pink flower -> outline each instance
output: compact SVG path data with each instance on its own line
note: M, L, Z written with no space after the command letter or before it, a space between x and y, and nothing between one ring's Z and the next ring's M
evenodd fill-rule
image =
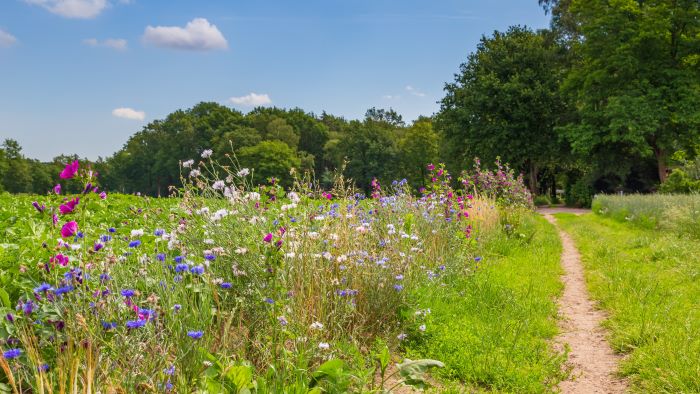
M78 224L74 221L69 221L62 226L61 231L61 235L63 238L67 238L72 236L76 234L78 231Z
M79 203L79 198L74 198L66 203L59 206L59 210L61 214L65 215L73 212L75 208Z
M53 224L54 226L58 223L59 219L57 215L55 214L53 214L52 217Z
M105 200L107 197L106 191L105 193L104 191L100 193L99 196L101 199Z
M62 185L58 184L54 186L53 191L57 195L61 193L61 186Z
M273 237L272 233L268 233L263 239L264 242L270 243L272 241Z
M77 172L79 168L79 164L78 160L76 160L72 163L67 164L63 171L60 174L60 178L63 179L70 179L74 177Z
M50 262L56 264L58 264L65 267L69 262L69 257L63 255L59 253L55 256L50 258Z

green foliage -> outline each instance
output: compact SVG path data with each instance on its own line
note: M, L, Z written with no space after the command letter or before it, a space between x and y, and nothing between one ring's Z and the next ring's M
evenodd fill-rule
M420 304L425 314L418 317L426 327L425 332L406 345L408 356L440 359L447 366L438 373L444 377L461 381L467 385L467 393L473 389L500 392L549 392L563 376L561 367L566 357L554 353L548 345L557 332L556 322L557 310L555 299L563 287L559 280L561 247L556 230L539 217L528 213L523 219L520 226L513 228L511 237L504 233L493 235L482 243L481 258L474 270L449 275L446 286L426 286L418 290Z
M700 179L694 179L683 169L678 168L673 170L664 183L660 185L659 191L663 193L667 193L671 194L676 193L700 193Z
M282 184L287 186L291 184L288 176L290 168L299 168L301 161L296 155L295 150L282 141L264 141L254 146L240 149L237 155L238 159L242 167L254 168L254 173L253 182L262 184L267 182L268 179L273 178L281 180Z
M548 196L544 195L538 195L534 197L533 201L534 205L538 207L551 205L552 202L550 200Z
M594 191L589 181L585 178L580 178L567 188L565 194L565 202L567 206L574 207L590 207L592 203Z
M604 324L610 333L611 344L616 351L624 354L619 371L630 380L632 392L655 393L687 393L700 391L700 376L697 372L697 356L700 352L700 314L696 307L700 292L698 277L698 257L700 253L700 242L696 239L680 238L673 232L642 228L631 223L622 223L595 215L557 215L559 222L573 237L582 256L589 292L609 317Z

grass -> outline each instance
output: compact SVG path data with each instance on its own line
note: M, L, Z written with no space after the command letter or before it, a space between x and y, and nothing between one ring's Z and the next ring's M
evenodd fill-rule
M700 299L700 241L681 236L677 233L646 228L594 215L575 216L567 214L558 214L560 225L573 236L581 253L591 294L610 315L604 326L609 329L611 344L616 351L627 355L621 365L621 373L630 378L632 391L661 393L700 392L700 309L697 304ZM669 201L665 195L651 198L634 197L632 202ZM633 203L629 212L639 211L640 206Z
M555 229L539 216L528 215L517 232L510 237L501 234L484 242L483 258L477 269L466 275L455 275L446 280L446 287L425 287L419 290L422 305L431 310L422 340L412 343L408 350L409 357L426 357L442 360L448 367L441 373L444 378L460 380L474 390L488 390L512 392L550 392L562 377L561 366L564 357L551 351L550 341L557 332L556 319L556 298L562 290L560 260L561 246Z
M675 195L671 194L623 195L597 195L594 200L592 206L593 211L603 216L610 217L621 222L629 222L643 228L653 229L654 228L700 239L700 195L694 194Z

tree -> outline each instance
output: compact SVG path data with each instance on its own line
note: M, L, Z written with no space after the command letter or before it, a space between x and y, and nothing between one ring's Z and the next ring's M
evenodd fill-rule
M526 28L515 26L504 33L496 31L492 37L483 37L476 50L461 67L455 81L446 85L446 96L442 101L436 124L444 136L444 150L452 159L449 164L454 171L470 165L474 156L481 157L486 162L492 162L499 156L518 170L527 173L529 187L533 193L537 192L539 171L554 164L561 156L562 147L554 128L560 113L564 110L559 94L559 83L561 72L556 44L550 39L546 31L534 32Z
M594 0L572 0L569 10L576 20L583 38L575 49L581 57L569 74L563 87L577 108L578 119L562 128L576 152L596 157L602 156L612 163L621 160L638 161L652 156L656 162L659 181L665 181L668 156L677 149L691 145L698 137L700 125L700 55L700 3L695 0L661 0L657 1L623 0L612 1Z
M438 162L438 136L433 128L431 118L420 118L414 122L412 126L408 128L404 136L399 142L399 147L402 159L402 172L411 185L418 187L422 186L427 176L427 164Z
M399 157L396 150L395 129L386 127L386 123L368 119L364 122L350 121L348 133L337 145L338 150L344 154L347 161L346 175L355 181L356 185L366 191L370 191L372 178L377 177L383 182L391 181L400 169L396 167Z
M296 149L299 142L299 135L295 132L294 128L287 123L283 118L275 118L267 124L265 136L267 140L276 140L284 142L291 148Z
M282 185L288 186L292 183L289 174L291 168L299 168L301 164L300 160L297 156L295 150L283 142L279 141L263 141L254 146L241 148L237 156L242 167L254 168L254 182L259 183L264 183L269 178L275 177Z
M6 139L3 144L3 149L7 162L7 169L3 178L3 185L5 190L11 193L28 193L32 192L32 177L31 168L29 162L21 153L22 148L16 140L10 139Z

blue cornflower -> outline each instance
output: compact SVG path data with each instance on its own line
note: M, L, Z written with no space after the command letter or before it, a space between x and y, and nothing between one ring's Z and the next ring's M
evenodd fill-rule
M99 279L100 277L100 282L103 283L110 280L112 278L106 273L101 273Z
M132 297L135 293L134 290L130 289L125 289L120 292L121 295L128 298Z
M199 266L195 266L190 269L190 272L197 275L202 275L204 272L204 267L201 265L197 265Z
M478 256L473 259L475 260L473 261L478 262L482 260L482 257Z
M163 253L158 253L156 257L158 261L164 262L166 258L166 255Z
M144 320L132 320L126 322L126 327L129 329L134 329L143 327L146 323L148 321Z
M84 234L80 231L78 231L76 235L77 238L80 239L84 238Z
M202 338L203 334L203 332L201 331L188 331L187 335L192 338L194 339L198 339Z
M175 262L178 263L182 263L183 259L184 261L184 256L176 256L174 259Z
M189 268L188 264L184 263L180 263L175 266L175 272L179 273L187 271Z
M45 292L51 290L52 290L52 288L49 284L45 283L42 283L41 285L35 288L34 287L34 292L37 293Z
M164 234L164 230L162 229L157 229L154 231L154 235L157 236L162 236Z
M105 330L109 330L113 329L117 327L117 323L115 322L103 322L105 321L101 322L102 325Z
M269 304L273 304L274 302L275 301L271 298L268 297L264 299L264 303L265 302Z
M131 248L133 248L137 247L141 245L141 240L134 240L130 242L128 246Z
M224 282L220 284L220 287L224 289L230 289L232 286L233 285L229 282Z
M403 280L404 278L405 277L401 274L397 275L395 277L396 280Z
M38 372L47 372L49 369L50 368L48 364L43 364L37 367Z
M176 304L173 306L173 310L176 312L177 312L181 309L181 305L180 304Z
M116 229L112 227L111 227L107 230L111 233L116 233Z
M394 287L394 288L396 291L400 291L403 290L404 287L403 286L399 284L395 284Z
M174 282L178 282L182 281L182 275L177 275L175 276L174 276L173 280Z
M438 267L441 271L445 271L446 267L445 265L441 265Z
M11 359L16 358L20 356L22 352L22 350L18 348L14 348L16 349L11 349L3 353L4 358L9 359Z
M216 259L216 256L212 254L207 254L204 256L206 260L212 261Z
M104 242L108 242L112 240L112 236L108 235L103 235L100 237L100 241Z
M74 287L70 285L66 285L68 286L63 286L56 289L55 292L56 295L59 295L67 293L75 289L74 288Z
M175 367L176 366L172 365L171 366L163 371L166 375L172 376L175 372Z

